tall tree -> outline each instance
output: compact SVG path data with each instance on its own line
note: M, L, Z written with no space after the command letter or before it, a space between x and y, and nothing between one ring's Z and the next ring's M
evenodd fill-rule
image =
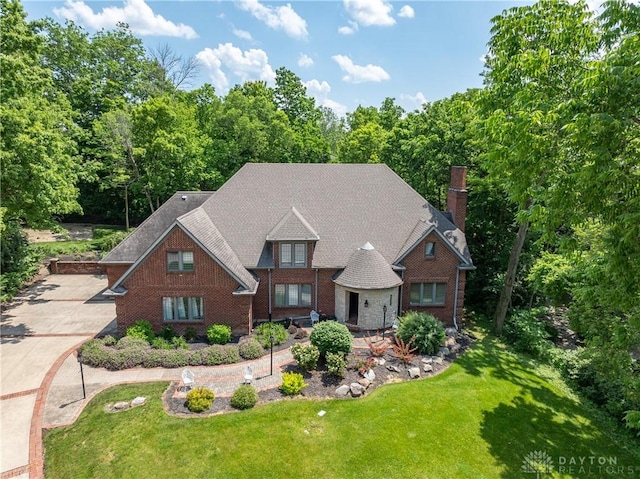
M37 25L25 21L26 15L19 0L0 0L0 29L1 33L0 69L2 73L0 87L0 152L2 189L0 195L2 216L21 219L35 225L49 223L52 215L81 211L78 203L76 147L71 135L75 130L68 101L53 88L51 71L40 64L42 41Z

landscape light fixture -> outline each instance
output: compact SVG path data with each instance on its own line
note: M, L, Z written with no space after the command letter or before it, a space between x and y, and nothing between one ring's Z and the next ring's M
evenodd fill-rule
M83 395L83 399L86 399L86 394L84 377L83 372L83 358L82 351L78 349L77 355L77 359L80 365L80 369L82 385Z

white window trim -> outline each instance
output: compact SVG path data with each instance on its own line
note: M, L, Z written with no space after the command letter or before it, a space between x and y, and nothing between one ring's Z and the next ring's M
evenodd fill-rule
M188 305L187 318L178 318L178 301L183 299L184 297L162 297L162 307L163 321L171 323L176 322L202 322L204 319L204 299L201 297L186 297L188 299ZM193 314L194 308L194 300L199 299L201 304L201 317L195 318ZM172 310L173 318L167 319L165 305L167 301L165 300L170 300Z
M410 294L410 305L421 306L442 306L446 305L446 282L427 282L423 283L411 283L409 294ZM416 285L420 285L420 297L418 302L411 301L411 289ZM445 293L442 302L437 302L437 285L444 285ZM425 298L431 297L432 302L426 302ZM431 291L427 291L430 287Z
M167 251L167 272L193 272L195 269L195 254L191 251ZM178 269L171 269L169 265L170 265L169 256L171 254L178 254ZM184 263L184 257L185 253L191 254L191 263ZM191 264L191 269L185 269L185 264Z
M279 264L280 268L307 268L307 242L280 242L279 259ZM286 263L282 261L282 245L289 245L291 249L291 262ZM296 254L296 246L300 246L300 245L304 247L302 262L299 254Z
M274 297L275 306L279 308L307 307L310 307L312 302L311 291L311 284L279 284L281 283L275 285L275 292ZM295 287L297 292L296 292L298 300L297 304L289 304L290 298L290 289ZM278 296L277 291L278 287L284 287L284 304L280 304L278 301ZM303 303L302 300L303 292L302 290L303 286L309 287L308 288L309 299L308 303Z

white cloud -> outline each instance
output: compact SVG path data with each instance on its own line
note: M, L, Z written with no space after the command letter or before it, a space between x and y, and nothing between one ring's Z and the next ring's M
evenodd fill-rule
M422 105L428 101L422 92L418 91L415 95L405 94L401 94L400 97L402 100L406 100L413 104L417 107L421 107Z
M316 79L311 80L303 83L307 90L307 94L311 96L315 99L317 104L333 109L336 114L342 117L346 115L346 106L333 100L327 98L331 88L328 82L323 80L322 83Z
M52 9L56 15L96 30L103 29L112 29L119 22L127 23L130 27L132 32L144 36L159 36L182 37L188 39L193 39L199 37L194 29L182 23L176 24L155 13L143 0L125 0L122 7L104 7L101 12L97 13L82 0L66 0L63 7Z
M215 49L207 48L197 53L196 57L208 71L213 85L220 93L228 91L229 83L226 71L238 78L240 83L251 80L262 80L272 85L275 80L275 72L269 63L267 53L260 49L251 49L244 51L230 43L218 44Z
M250 12L254 17L260 20L272 29L283 30L289 37L300 39L306 39L308 35L306 21L299 16L293 9L290 4L274 7L270 7L260 4L258 0L240 0L237 4L242 10Z
M346 74L342 79L347 82L353 83L372 82L379 82L390 79L390 75L380 66L369 64L365 66L355 65L351 59L347 56L341 55L332 56L332 58Z
M345 35L351 35L358 31L358 23L350 20L348 26L343 26L338 29L338 33Z
M411 6L407 5L404 5L400 10L398 14L399 17L408 18L414 18L415 14L414 10Z
M233 29L233 34L238 37L242 39L248 40L252 40L252 36L250 32L243 30L237 29Z
M297 62L298 66L303 67L309 67L313 65L314 63L313 59L307 55L302 53L299 58Z
M395 19L391 16L392 6L387 0L344 0L344 6L347 11L354 20L361 25L366 26L376 25L381 26L390 26L395 24Z

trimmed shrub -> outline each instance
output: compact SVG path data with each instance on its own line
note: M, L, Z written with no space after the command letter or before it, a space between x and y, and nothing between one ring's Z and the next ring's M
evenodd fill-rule
M147 351L143 359L142 366L146 368L163 367L166 350L158 349L152 349Z
M249 339L242 341L238 346L239 355L243 358L249 360L258 359L264 355L264 349L260 343L254 338L249 338Z
M103 367L109 356L114 349L106 346L103 344L103 340L97 339L91 339L84 343L81 348L84 364L94 367Z
M302 374L298 373L290 372L286 372L282 374L283 382L279 388L284 394L293 396L299 394L303 388L305 388L308 384L305 383Z
M255 330L255 338L265 349L270 347L271 343L270 340L270 336L273 335L273 345L279 345L286 341L288 337L288 332L281 323L270 323L266 322L259 325Z
M152 348L157 349L173 349L173 347L165 338L161 337L155 337L151 342L151 344Z
M150 343L155 336L152 325L149 321L145 320L138 320L133 325L126 329L125 336L139 338L144 339Z
M310 338L311 343L318 348L321 354L325 355L330 352L346 354L351 351L353 337L345 325L334 321L324 321L315 325L311 333Z
M344 378L347 368L347 361L343 353L336 353L328 352L326 355L326 363L328 372L332 375L339 378Z
M232 345L214 345L198 351L200 353L199 364L213 366L223 364L230 364L237 363L240 359L238 346Z
M113 336L109 335L107 335L102 338L102 343L106 346L113 346L117 343L117 339Z
M176 338L176 333L174 329L171 325L165 325L160 331L157 336L162 338L168 341L171 341L175 336Z
M128 349L132 348L143 349L148 349L150 346L149 342L146 339L135 336L125 336L116 342L115 349L117 350Z
M188 349L187 341L186 340L183 336L176 336L171 339L171 346L175 349Z
M170 350L163 350L162 367L171 368L176 368L185 366L190 365L190 360L191 356L190 351L182 349L172 349Z
M210 344L216 344L223 345L228 343L231 339L231 327L227 325L219 324L213 324L207 328L206 334Z
M517 351L529 354L534 357L542 359L548 359L550 350L554 345L549 339L550 335L545 326L545 322L538 317L545 311L545 308L535 308L530 310L515 310L510 316L505 323L503 331L504 336L513 346Z
M254 407L258 401L258 394L256 390L250 385L240 385L235 391L232 397L230 402L231 406L235 408L240 410L249 409Z
M414 338L413 345L420 354L427 354L432 355L437 353L441 344L445 337L445 329L443 323L436 319L433 315L412 311L408 311L403 317L399 318L399 325L396 336L407 344Z
M197 336L197 333L194 327L190 326L185 329L184 337L187 342L193 341Z
M291 346L291 352L299 367L306 371L312 370L316 368L320 353L317 347L313 345L303 345L298 343Z
M214 401L215 397L214 393L210 389L203 387L199 387L188 392L186 402L186 407L192 412L203 412L210 409Z

